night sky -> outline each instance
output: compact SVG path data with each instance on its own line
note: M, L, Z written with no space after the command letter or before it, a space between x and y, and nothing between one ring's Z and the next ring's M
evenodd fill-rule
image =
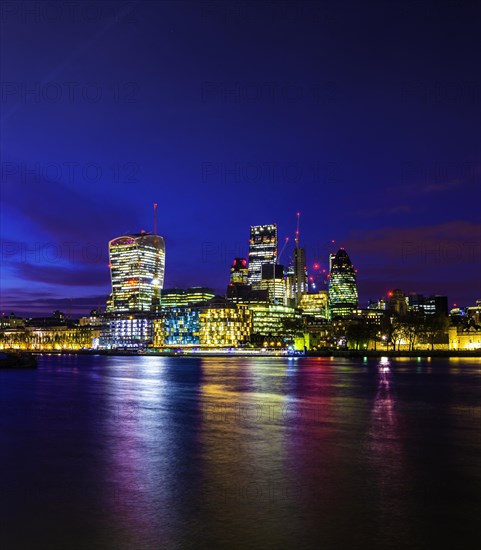
M306 248L309 270L316 261L326 268L330 251L344 245L358 271L359 302L364 306L395 288L429 294L448 294L450 304L473 305L481 296L481 211L480 8L478 2L213 2L4 2L0 8L1 312L40 315L59 309L75 315L104 304L110 288L107 242L116 236L153 228L152 203L158 202L158 231L166 240L166 287L204 285L224 293L233 256L247 256L250 224L278 223L280 241L291 237L280 263L287 263L292 254L297 211L301 212L300 244Z

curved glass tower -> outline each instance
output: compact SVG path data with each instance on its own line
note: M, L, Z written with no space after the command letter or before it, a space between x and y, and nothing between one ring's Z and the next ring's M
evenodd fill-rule
M329 307L331 319L337 317L349 316L357 307L358 301L358 295L356 283L356 272L346 251L340 248L332 260L329 281Z
M165 247L164 240L161 236L153 234L142 233L138 234L129 234L114 239L109 242L109 250L112 292L108 301L107 312L149 312L154 311L158 308L160 291L163 287L165 264Z

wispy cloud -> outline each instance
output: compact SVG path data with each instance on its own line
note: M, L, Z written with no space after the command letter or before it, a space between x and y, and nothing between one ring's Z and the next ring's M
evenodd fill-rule
M0 309L0 313L10 314L12 311L18 315L31 316L38 316L49 315L56 310L60 310L67 314L76 315L83 315L87 313L91 310L100 307L104 307L107 295L99 294L89 296L66 298L60 298L51 296L47 294L40 296L36 294L31 295L24 290L19 289L17 294L12 294L1 299Z
M390 216L400 214L406 214L412 212L412 208L408 205L398 205L391 207L379 208L365 209L359 210L355 213L359 216L367 218L386 216Z
M433 258L444 259L450 263L455 255L458 263L462 261L470 263L480 263L481 229L481 224L472 222L458 220L429 226L405 227L385 227L373 230L355 230L345 242L349 249L363 257L375 257L382 258L384 262L389 259L398 259L407 260Z
M457 179L452 179L454 180L439 182L428 182L405 185L396 190L402 192L402 195L415 196L432 195L454 190L462 187L464 184L461 180Z

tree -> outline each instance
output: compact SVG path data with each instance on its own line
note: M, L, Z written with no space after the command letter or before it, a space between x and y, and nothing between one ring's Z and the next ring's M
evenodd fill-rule
M408 345L408 349L411 351L415 349L415 345L419 337L422 333L423 319L419 313L410 311L401 316L396 317L393 323L393 334L394 350L396 342L398 343L398 350L402 340L404 340Z
M431 350L434 350L435 343L439 342L442 337L446 335L449 327L449 318L442 314L434 314L432 315L426 315L424 320L423 327L423 336L426 342L431 345Z
M347 327L346 334L348 344L353 344L348 346L351 349L355 349L359 350L367 347L371 338L373 334L372 324L364 319L354 319L350 321Z

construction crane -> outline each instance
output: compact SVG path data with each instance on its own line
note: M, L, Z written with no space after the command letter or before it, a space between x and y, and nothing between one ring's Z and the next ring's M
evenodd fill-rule
M289 237L286 237L285 240L285 242L279 254L277 259L277 263L279 263L282 255L286 247L288 242L289 242Z
M159 257L157 245L157 203L153 203L154 213L154 236L155 258L154 283L154 293L152 303L152 309L155 313L158 307L160 302L159 295L159 268Z
M295 236L295 248L299 248L299 242L300 224L300 212L297 212L297 226Z

